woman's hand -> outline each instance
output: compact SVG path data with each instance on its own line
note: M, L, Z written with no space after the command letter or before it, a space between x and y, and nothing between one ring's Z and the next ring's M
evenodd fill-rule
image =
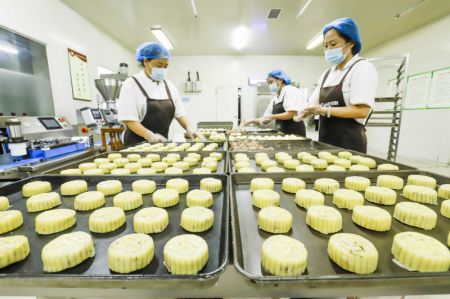
M163 136L157 133L154 133L149 130L148 130L145 135L144 137L146 140L147 141L151 143L163 142L167 142L167 139Z
M190 128L188 128L187 127L186 132L188 135L190 139L195 140L197 138L199 138L201 140L206 140L206 139L203 134L200 133Z

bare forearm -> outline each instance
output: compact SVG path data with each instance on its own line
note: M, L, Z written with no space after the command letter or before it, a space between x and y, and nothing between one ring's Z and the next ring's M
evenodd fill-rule
M189 120L188 120L187 116L180 116L182 117L178 117L177 120L178 122L185 130L189 128L190 126Z
M140 122L134 121L125 121L123 122L127 127L129 129L136 134L144 138L145 138L148 129L143 126Z
M363 105L350 105L352 106L340 107L334 107L330 108L330 112L330 116L342 118L365 118L369 115L370 111L370 107ZM325 107L321 109L320 114L325 116L328 114L328 110L329 108Z
M269 118L273 120L289 120L293 119L293 117L298 113L295 111L288 111L283 113L270 115Z

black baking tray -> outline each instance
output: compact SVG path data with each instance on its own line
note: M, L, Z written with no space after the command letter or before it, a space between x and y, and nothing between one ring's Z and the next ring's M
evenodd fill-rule
M327 149L325 150L337 156L338 152L345 151L350 151L353 155L357 155L374 159L378 165L386 163L392 164L398 166L399 170L390 171L388 172L408 171L417 170L417 168L403 164L391 161L374 156L354 151L339 149L333 148L335 149ZM237 172L234 167L235 163L234 156L239 153L245 153L249 158L250 167L254 168L257 173L265 173L256 162L254 158L256 153L256 152L237 152L230 152L230 158L227 160L229 161L230 173L235 173ZM321 151L317 150L302 150L298 151L287 151L287 153L291 154L294 159L296 159L297 155L300 151L308 152L316 156ZM292 173L297 171L292 169L288 169L284 168L282 164L277 165L285 170L285 172ZM278 152L267 152L268 156L273 160L275 160L275 154ZM314 172L329 172L324 169L320 170L315 168ZM370 170L370 172L379 171L375 168ZM346 173L356 173L353 171L346 171ZM302 163L300 160L301 164L306 164Z
M444 244L447 244L447 237L450 227L450 220L439 214L439 205L426 205L435 211L438 215L437 225L435 229L428 231L408 226L392 218L392 226L390 232L377 232L368 230L358 226L352 222L351 217L352 211L338 209L343 217L343 232L357 234L373 242L378 250L379 255L378 268L373 274L363 275L354 274L340 268L329 259L327 252L327 246L328 240L332 234L327 235L317 232L306 225L306 210L297 206L294 201L296 195L287 193L281 190L281 182L283 178L290 177L300 178L306 182L308 190L312 188L315 179L324 177L333 178L339 181L342 189L345 177L350 175L345 173L328 173L325 177L324 173L300 173L296 174L231 174L231 203L234 264L239 273L253 282L260 283L290 283L303 284L309 287L325 283L358 283L363 286L382 286L388 284L400 283L405 284L416 279L429 279L429 285L433 284L434 279L447 281L448 291L450 291L450 271L445 272L431 273L410 272L398 266L392 262L391 250L392 240L395 234L404 231L415 231L434 237ZM259 210L252 206L249 188L251 179L257 177L267 177L275 180L275 189L281 196L280 206L290 211L293 215L293 229L286 235L301 241L305 246L308 252L308 259L307 270L301 276L275 276L265 272L260 264L261 256L261 247L264 240L272 235L258 229L257 214ZM395 175L406 179L409 174L425 174L436 178L438 184L450 183L450 178L419 171L395 173ZM378 175L389 173L377 172L368 172L357 174L371 179L373 186ZM393 215L394 206L387 206L377 205ZM331 195L325 195L325 204L333 207ZM407 201L399 193L397 202ZM374 205L366 200L364 205ZM439 198L439 203L444 199Z
M253 151L255 152L262 152L285 151L302 151L327 150L336 149L336 147L325 143L320 142L305 138L305 140L245 140L258 143L259 145L263 146L268 149L258 150ZM235 150L232 145L241 141L230 141L228 146L230 152L242 152L242 150Z
M160 142L166 145L169 144L175 143L178 145L180 145L184 143L189 143L193 145L197 143L203 143L206 147L208 144L217 143L218 145L217 151L227 150L227 146L226 142L221 142L207 141L203 141L197 142L192 140L188 140L184 142L169 142L171 141L165 142ZM132 145L123 147L121 150L124 151L131 147L136 147L136 146L149 142L143 141L145 142L140 142Z
M163 264L163 247L168 240L177 235L189 233L179 226L181 213L186 206L185 194L180 195L180 202L177 206L166 208L170 221L167 229L158 234L151 234L155 247L155 254L153 259L147 267L129 274L119 274L111 272L108 268L107 259L107 251L109 246L115 239L134 232L132 223L133 217L141 208L153 206L150 194L143 196L144 205L134 210L126 211L126 224L114 232L103 234L90 233L94 240L96 255L76 266L58 273L44 273L41 258L41 251L44 245L58 236L67 233L77 231L89 232L88 225L88 219L92 211L86 212L77 212L77 222L74 227L59 233L48 235L39 235L35 232L34 225L35 217L40 213L28 213L25 206L26 200L22 197L21 189L24 184L37 180L49 181L52 185L53 191L58 192L61 184L74 179L83 179L88 182L89 190L94 190L97 183L106 180L101 176L40 176L22 180L0 188L0 194L9 198L11 209L20 210L24 217L24 223L20 228L0 236L24 235L28 237L31 253L25 260L8 266L0 270L0 279L18 278L23 279L39 278L70 279L123 280L133 280L137 279L150 280L211 281L217 279L219 274L224 270L228 260L228 225L229 221L228 180L227 176L223 175L191 176L175 176L186 179L190 182L190 190L198 188L200 180L205 177L212 177L222 180L223 190L219 193L214 193L214 203L211 209L215 212L214 226L208 231L195 234L205 239L209 248L209 260L204 269L196 275L170 275ZM145 177L114 176L107 178L121 180L124 191L131 190L131 183L138 179L144 179ZM62 205L57 208L68 208L73 209L74 196L61 196ZM157 189L163 188L167 180L174 177L166 176L157 176L150 178L157 183ZM106 206L112 206L113 196L106 196Z
M108 155L112 153L120 153L124 158L129 154L140 154L143 158L148 154L159 154L161 157L161 159L171 153L178 153L182 159L192 152L169 152L163 151L165 152L109 152L100 154L86 159L80 160L74 163L67 164L47 171L44 174L60 175L60 171L67 169L74 168L78 168L78 165L82 163L93 162L97 158L107 158ZM216 152L221 153L223 157L218 163L216 174L223 174L228 173L229 168L228 165L228 156L226 151L221 151L217 150ZM193 169L201 167L201 161L196 166L192 166L186 171L182 174L192 174ZM194 152L201 155L202 159L209 156L209 154L213 152L205 151L207 152ZM162 173L156 174L150 176L160 175ZM113 176L109 174L105 174L105 176ZM134 176L138 174L130 174Z

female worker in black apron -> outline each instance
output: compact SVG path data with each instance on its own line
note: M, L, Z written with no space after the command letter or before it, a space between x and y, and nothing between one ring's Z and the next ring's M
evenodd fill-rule
M306 135L305 124L301 121L297 122L293 120L299 110L303 108L306 103L306 99L303 99L299 89L291 85L291 80L282 70L274 70L268 74L267 79L270 91L276 94L276 95L269 103L263 115L263 117L246 121L240 126L245 126L251 124L263 125L275 120L277 130L286 134L294 134L304 136Z
M170 81L165 80L170 54L164 46L158 43L145 43L138 48L136 54L136 59L141 63L145 70L127 79L122 86L118 103L118 120L126 125L126 129L124 133L124 145L130 145L146 140L151 143L167 141L170 126L174 117L177 120L191 138L201 137L190 126L179 95L175 86Z
M374 66L366 60L359 57L362 46L358 29L354 21L348 17L336 20L325 26L323 31L324 39L325 58L333 67L325 72L318 81L318 86L309 99L309 107L300 112L295 119L300 120L312 115L319 114L319 141L340 147L365 153L367 149L367 141L364 127L373 106L378 83L378 75Z

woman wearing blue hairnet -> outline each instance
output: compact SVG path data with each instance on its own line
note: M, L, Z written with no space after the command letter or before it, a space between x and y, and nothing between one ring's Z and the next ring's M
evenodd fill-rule
M176 118L179 123L187 132L191 138L200 137L194 130L190 128L188 120L177 89L173 83L165 79L170 58L170 54L166 48L159 43L150 42L143 44L137 48L136 55L137 61L141 62L144 70L136 75L129 78L123 83L120 94L118 104L118 120L125 124L127 128L124 134L124 145L130 145L145 140L153 143L158 142L167 141L169 129L173 118Z
M294 134L304 136L306 135L305 124L301 121L296 123L293 119L297 114L297 112L305 106L306 100L297 88L291 85L291 80L282 70L272 70L267 77L267 82L271 91L277 95L270 101L263 115L263 117L246 121L241 125L244 126L254 124L263 125L275 120L277 130L278 130L286 134Z
M349 18L343 18L333 21L323 28L325 59L332 67L323 73L318 82L318 86L309 99L309 107L300 112L295 120L300 120L312 115L319 114L319 141L340 147L365 153L367 149L367 141L365 131L365 125L373 106L378 83L378 75L375 67L368 61L359 57L362 46L358 28L354 21Z

